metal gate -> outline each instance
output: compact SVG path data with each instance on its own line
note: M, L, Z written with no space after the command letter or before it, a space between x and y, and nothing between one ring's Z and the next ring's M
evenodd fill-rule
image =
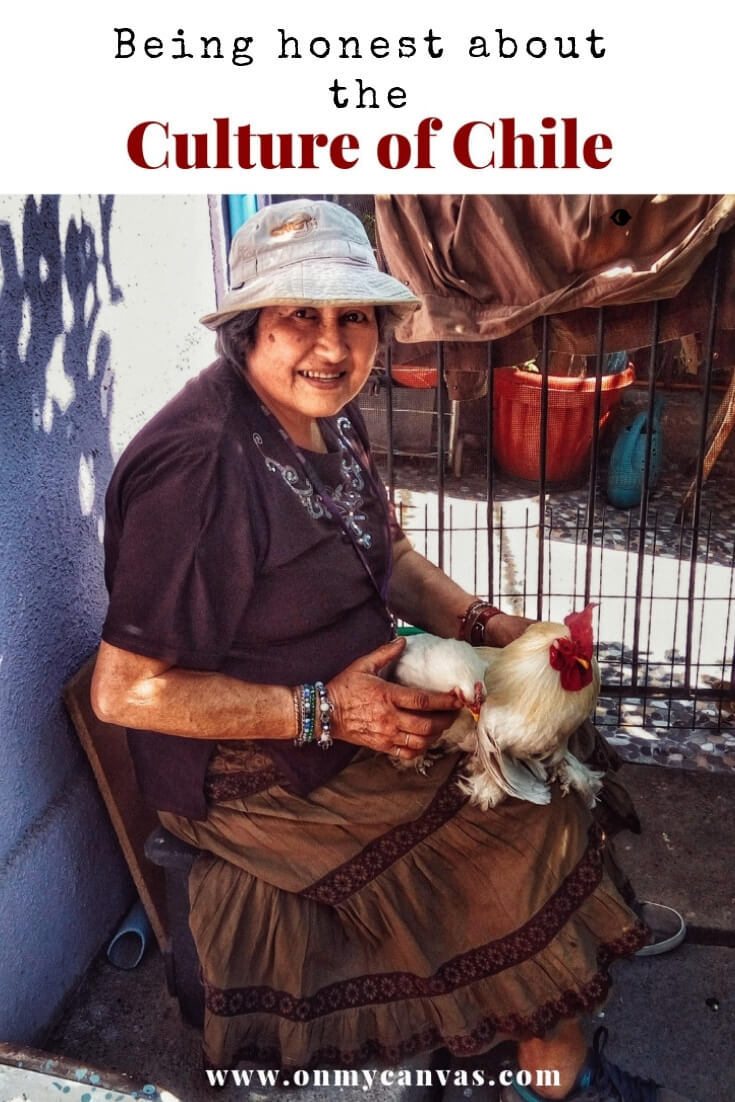
M537 364L538 418L532 443L537 452L537 477L522 482L498 468L498 371L494 370L492 341L487 344L488 384L486 398L474 403L473 433L463 433L463 403L450 402L445 385L432 387L430 403L417 410L415 400L392 380L390 361L381 374L382 414L375 410L375 384L360 397L369 417L381 416L377 438L385 479L402 523L416 547L469 589L510 611L554 621L591 600L599 603L598 657L604 682L597 719L619 743L634 739L640 757L735 768L735 703L730 690L735 672L735 618L732 611L735 576L735 480L727 474L732 449L727 447L707 480L718 384L720 438L732 425L732 378L715 363L720 262L714 266L707 333L702 335L702 355L695 383L683 389L663 379L664 348L659 339L659 303L651 303L650 348L618 415L617 436L631 418L644 426L637 448L637 504L623 508L610 503L612 440L603 440L605 392L602 385L608 358L604 307L598 310L597 350L588 405L588 455L582 485L560 489L549 476L550 439L559 429L549 369L547 318ZM424 447L411 446L405 418L431 418L431 431L416 428ZM436 343L437 379L444 380L444 345ZM655 429L662 397L665 405L658 438ZM688 448L692 471L682 462Z

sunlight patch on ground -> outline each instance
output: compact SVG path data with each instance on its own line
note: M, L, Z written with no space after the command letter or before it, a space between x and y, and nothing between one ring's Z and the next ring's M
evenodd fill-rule
M688 596L691 567L689 559L646 549L640 558L635 548L593 545L588 561L586 543L575 543L574 532L554 530L543 547L543 619L560 620L581 603L589 571L590 599L599 602L597 635L601 642L614 649L623 667L630 659L636 638L636 594L640 583L640 607L637 637L640 661L665 668L666 673L683 665L690 631L692 660L702 666L720 670L735 646L735 618L727 612L733 586L733 573L729 565L698 561L694 568L691 625L689 621ZM494 598L506 609L536 618L539 565L538 507L535 498L514 500L494 509ZM487 507L482 503L446 494L444 509L444 568L463 587L473 592L488 593ZM415 548L435 562L439 560L438 504L436 492L398 491L399 517Z

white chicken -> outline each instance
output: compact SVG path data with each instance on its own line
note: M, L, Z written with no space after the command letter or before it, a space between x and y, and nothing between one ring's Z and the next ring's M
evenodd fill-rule
M439 742L438 747L466 751L470 756L458 784L483 810L495 806L507 795L541 804L550 802L550 783L558 779L565 793L571 788L578 790L589 806L594 806L603 775L588 768L571 754L567 745L570 736L594 710L599 690L599 671L593 655L592 604L581 612L568 615L563 624L544 622L532 624L521 636L503 648L473 648L461 643L466 650L454 652L457 659L463 653L468 666L462 678L454 668L449 679L441 661L447 641L433 636L417 636L422 654L421 663L410 661L410 650L419 645L411 639L393 674L401 683L448 692L461 681L463 695L482 662L486 666L484 698L476 725L472 714L464 709Z
M393 670L394 679L404 685L454 693L464 706L477 717L486 695L485 679L488 663L477 649L462 641L422 633L407 637L406 645Z

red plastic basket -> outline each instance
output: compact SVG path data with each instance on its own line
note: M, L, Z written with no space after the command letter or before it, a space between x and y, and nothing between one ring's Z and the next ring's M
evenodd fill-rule
M538 481L540 470L542 375L513 368L502 368L494 370L493 419L493 451L498 467L507 474L524 481ZM584 482L588 472L593 433L596 378L576 378L549 376L546 463L546 478L549 485L570 486ZM602 376L599 430L604 431L624 392L634 382L634 369L631 363L624 372Z

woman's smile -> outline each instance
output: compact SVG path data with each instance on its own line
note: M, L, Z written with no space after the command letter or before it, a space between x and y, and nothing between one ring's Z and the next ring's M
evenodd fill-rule
M335 415L360 392L369 375L377 349L378 329L374 307L352 304L322 307L300 306L265 306L259 314L255 342L248 354L245 369L247 379L264 404L276 417L295 442L306 447L314 446L317 419Z
M329 373L310 370L302 370L297 373L308 381L320 384L332 384L346 377L347 371L333 372Z

